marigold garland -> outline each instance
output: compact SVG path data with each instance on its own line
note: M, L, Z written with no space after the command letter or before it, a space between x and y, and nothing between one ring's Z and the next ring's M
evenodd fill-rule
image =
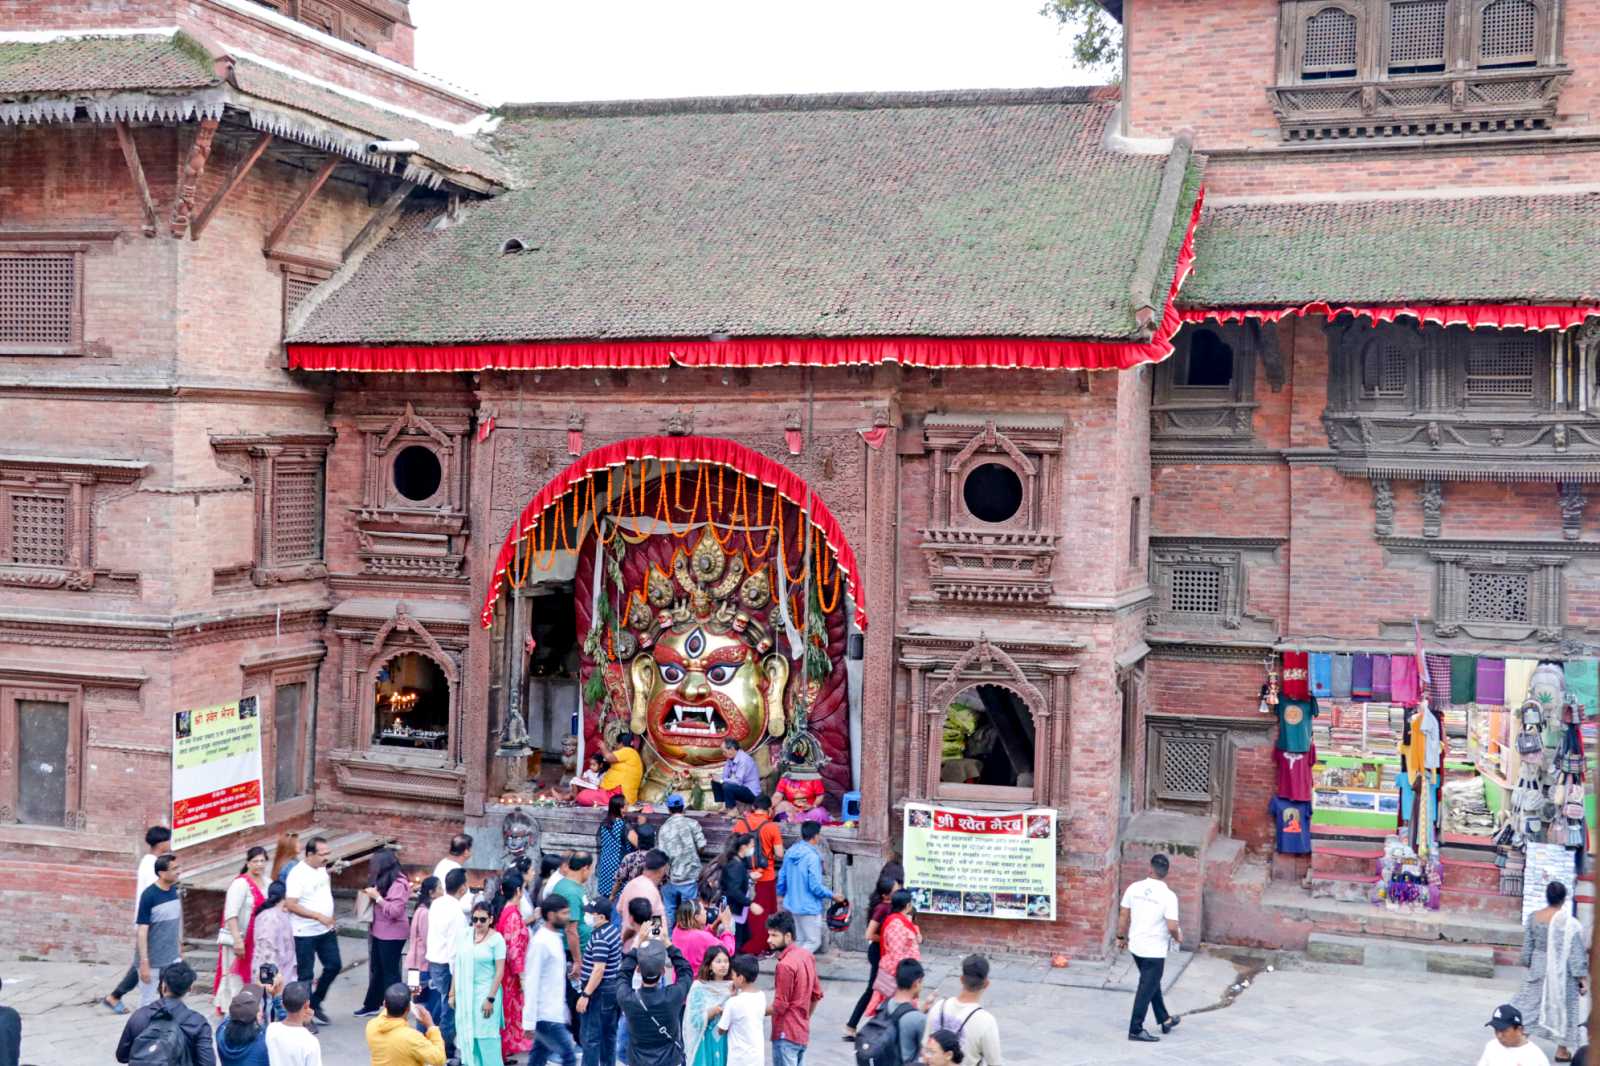
M822 575L827 568L826 558L830 553L825 542L819 538L817 542L817 600L819 608L825 616L831 614L838 607L842 591L841 572L836 560L832 568L832 597L831 602L823 600L823 587L830 582Z

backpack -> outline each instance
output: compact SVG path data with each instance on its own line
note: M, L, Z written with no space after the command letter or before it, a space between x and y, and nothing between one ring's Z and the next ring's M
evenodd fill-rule
M768 823L763 821L762 826L752 829L747 820L742 818L734 826L735 831L750 834L755 837L756 843L754 854L754 867L758 869L764 869L770 866L770 859L768 851L764 844L760 830Z
M157 1007L146 1026L133 1040L128 1061L129 1066L191 1066L190 1040L181 1030L178 1018L164 1007Z
M899 1023L903 1015L916 1007L911 1003L902 1003L892 1012L886 1013L881 1010L870 1018L858 1029L855 1040L856 1066L907 1066L901 1055Z

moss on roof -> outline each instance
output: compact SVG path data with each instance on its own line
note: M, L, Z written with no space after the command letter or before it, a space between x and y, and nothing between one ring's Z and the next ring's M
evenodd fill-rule
M327 297L292 339L302 343L427 343L734 336L1009 336L1129 339L1139 337L1129 286L1145 235L1153 224L1167 233L1174 220L1153 218L1167 155L1131 155L1106 147L1105 132L1115 105L1100 91L1052 90L1024 92L763 98L509 108L494 141L515 173L515 191L472 208L453 226L431 229L414 220L372 253L350 281ZM501 246L514 237L528 250L502 256Z
M78 92L199 88L218 82L207 50L188 35L181 33L107 37L74 37L45 42L0 42L0 97Z

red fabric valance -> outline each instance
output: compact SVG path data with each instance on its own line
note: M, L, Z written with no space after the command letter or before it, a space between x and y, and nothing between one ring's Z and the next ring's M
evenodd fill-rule
M821 498L803 479L786 467L737 442L722 438L686 436L637 438L607 445L581 456L547 484L529 501L508 533L496 558L480 616L483 627L491 626L494 607L504 583L506 572L517 555L519 542L538 527L545 514L563 496L594 474L635 461L658 460L704 463L725 466L769 486L807 515L812 526L823 538L843 574L848 592L855 605L855 624L864 631L867 625L867 607L857 562L840 524Z
M366 346L362 345L288 344L289 367L299 370L416 373L498 370L657 369L673 365L709 368L876 365L891 362L913 367L966 369L989 368L1120 370L1164 360L1172 353L1171 339L1182 323L1174 301L1194 262L1194 236L1203 201L1203 191L1194 204L1156 331L1149 342L1110 342L992 337L967 338L901 337L819 338L740 337L723 340L647 340L643 341Z
M1420 322L1477 327L1567 330L1579 326L1590 316L1600 316L1600 307L1564 305L1518 305L1512 304L1335 306L1320 301L1295 307L1271 308L1193 308L1180 310L1182 321L1196 322L1214 319L1220 322L1242 321L1248 318L1276 322L1288 315L1324 315L1331 319L1347 313L1357 317L1366 317L1374 324L1394 321L1400 317L1414 318Z

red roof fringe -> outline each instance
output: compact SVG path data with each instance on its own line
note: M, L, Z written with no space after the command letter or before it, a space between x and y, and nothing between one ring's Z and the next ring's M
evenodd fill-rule
M660 460L709 463L728 467L771 487L806 513L812 526L822 535L843 572L855 609L855 625L864 631L868 623L863 583L854 553L839 522L820 497L803 479L786 467L737 442L721 438L686 436L637 438L606 445L581 456L547 484L528 503L508 533L497 555L479 620L486 629L492 624L493 612L510 565L517 556L519 541L537 528L544 515L565 494L593 474L635 461Z
M1164 360L1173 352L1172 338L1183 323L1174 302L1194 263L1194 236L1205 198L1202 188L1191 212L1158 329L1148 343L989 337L944 339L931 337L821 338L746 337L723 340L666 340L554 343L480 344L449 346L383 346L292 344L286 346L291 370L410 373L586 369L658 369L673 366L719 368L874 365L890 362L931 369L964 368L1123 370Z
M1400 317L1416 318L1420 323L1435 323L1443 326L1462 325L1475 329L1479 327L1568 330L1583 324L1588 317L1600 315L1600 307L1563 305L1518 305L1512 304L1335 306L1322 302L1314 302L1296 307L1274 308L1191 308L1180 311L1183 322L1197 322L1213 319L1225 323L1253 318L1274 323L1289 315L1323 315L1331 319L1343 314L1368 318L1373 324L1393 322Z

